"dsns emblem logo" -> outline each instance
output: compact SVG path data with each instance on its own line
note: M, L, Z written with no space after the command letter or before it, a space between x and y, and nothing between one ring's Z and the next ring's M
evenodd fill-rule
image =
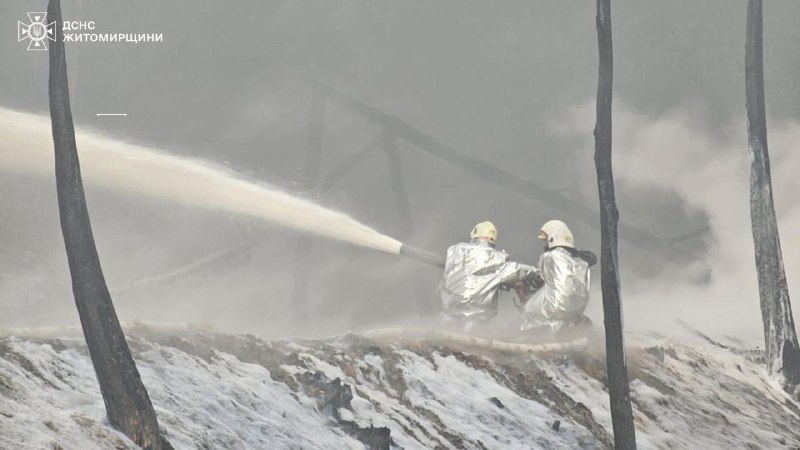
M30 23L24 23L18 20L18 41L22 41L26 39L30 40L27 50L47 50L47 40L55 41L55 35L56 31L55 22L46 23L47 12L27 12Z

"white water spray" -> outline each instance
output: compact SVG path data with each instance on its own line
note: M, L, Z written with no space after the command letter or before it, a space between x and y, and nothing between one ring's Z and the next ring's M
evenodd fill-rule
M171 155L76 129L76 139L84 183L176 202L189 206L249 216L277 223L292 228L394 254L400 254L402 243L375 230L342 213L331 210L273 187L242 180L228 170L199 160ZM50 117L31 114L0 108L0 171L33 174L54 178L54 161Z

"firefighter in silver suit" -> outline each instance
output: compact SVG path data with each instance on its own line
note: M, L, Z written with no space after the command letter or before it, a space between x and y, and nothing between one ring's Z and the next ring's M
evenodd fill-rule
M495 248L497 237L497 230L493 222L486 221L476 224L470 233L471 241L456 244L448 248L443 277L438 288L442 304L442 318L446 324L467 332L476 331L497 315L499 290L509 290L516 282L536 277L537 269L532 266L509 261L506 252Z
M573 234L564 222L557 220L551 220L544 224L539 231L538 238L545 241L545 250L540 257L537 268L544 285L524 301L521 330L525 331L560 332L592 325L590 321L584 314L589 298L590 278L590 267L596 263L597 259L593 252L575 249Z

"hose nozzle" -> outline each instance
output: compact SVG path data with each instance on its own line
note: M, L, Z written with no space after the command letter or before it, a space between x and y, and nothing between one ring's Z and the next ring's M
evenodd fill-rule
M439 255L403 244L400 248L399 254L439 268L444 268L445 264L444 260Z

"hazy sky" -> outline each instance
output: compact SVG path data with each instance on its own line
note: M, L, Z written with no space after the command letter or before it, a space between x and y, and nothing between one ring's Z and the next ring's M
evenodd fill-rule
M95 21L97 33L163 33L163 42L134 44L66 43L72 105L76 124L116 138L222 164L248 178L295 190L302 189L312 82L319 81L401 119L464 154L476 157L596 209L592 132L597 69L594 1L359 1L113 2L66 0L61 3L65 20ZM744 117L744 61L745 1L613 1L615 164L621 220L657 236L674 237L711 225L706 236L680 244L704 260L685 271L625 244L622 248L623 282L632 324L659 298L659 305L682 301L724 305L733 288L741 305L757 309L746 194L747 176ZM224 327L268 334L286 334L297 234L246 218L200 211L90 187L87 193L101 259L111 287L168 272L251 238L258 239L249 253L169 284L128 290L114 297L122 319L206 321ZM397 210L384 154L373 153L319 201L415 246L442 253L448 245L465 238L473 223L491 218L500 228L500 245L521 261L534 262L540 251L535 232L545 220L560 217L558 210L490 184L400 141L399 147L412 215L410 231ZM75 321L52 182L5 174L0 175L0 271L0 304L9 307L8 323L25 322L33 309L50 322ZM414 321L419 311L435 312L436 269L345 244L312 239L311 262L306 271L317 332L331 332L397 317ZM773 166L796 167L791 153L800 119L800 2L771 0L764 5L765 73ZM26 44L16 41L17 21L27 21L26 11L46 11L46 1L5 1L0 4L0 106L31 112L47 113L47 53L26 51ZM327 104L322 165L322 178L380 131L345 109ZM774 168L776 198L790 281L800 289L800 265L789 247L797 209L792 173ZM599 235L594 228L574 223L577 245L598 251ZM600 324L598 291L589 310ZM127 112L127 117L95 117L108 112ZM684 306L667 309L680 316Z

